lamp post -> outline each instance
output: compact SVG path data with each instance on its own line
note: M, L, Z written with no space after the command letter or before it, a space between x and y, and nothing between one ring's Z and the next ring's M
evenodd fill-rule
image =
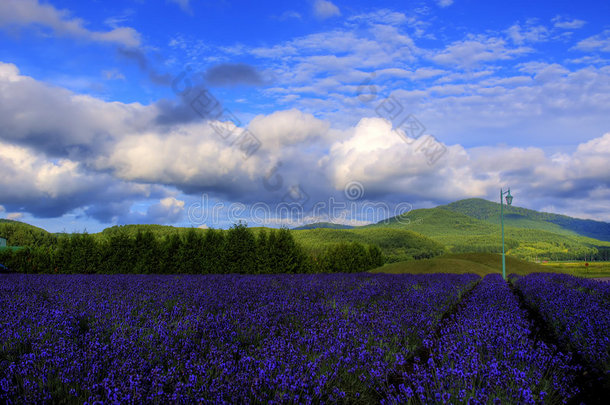
M501 209L501 222L502 244L502 271L503 279L506 280L505 254L504 238L504 234L503 211L503 198L506 193L506 202L509 207L512 203L513 197L510 193L510 188L505 192L501 189L500 197Z

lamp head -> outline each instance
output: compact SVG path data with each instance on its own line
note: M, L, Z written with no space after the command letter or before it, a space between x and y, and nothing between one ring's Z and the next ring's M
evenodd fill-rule
M509 188L508 193L505 198L506 200L507 205L509 205L509 207L512 203L513 197L510 193L510 189Z

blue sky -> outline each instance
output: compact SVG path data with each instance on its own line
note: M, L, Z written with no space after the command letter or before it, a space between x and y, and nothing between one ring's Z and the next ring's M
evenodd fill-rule
M508 2L467 0L349 2L314 0L296 2L262 1L69 1L7 0L0 8L0 217L22 220L55 231L96 231L115 224L160 223L180 226L225 227L240 219L252 225L287 226L322 220L360 225L411 209L431 207L471 196L496 200L500 187L511 187L518 206L610 222L610 176L606 166L610 155L610 53L610 3L599 1Z

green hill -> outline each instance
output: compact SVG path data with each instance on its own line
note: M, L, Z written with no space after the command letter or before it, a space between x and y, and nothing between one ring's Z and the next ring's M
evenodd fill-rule
M464 200L453 204L450 210L447 205L429 209L420 209L367 226L367 228L385 228L410 230L426 236L445 246L452 253L474 252L501 253L501 237L499 221L494 222L493 211L493 203L482 200ZM559 260L582 259L596 254L602 258L610 257L610 242L595 239L580 235L573 231L562 228L556 224L517 214L519 207L511 207L505 213L505 245L508 254L527 259L544 259ZM484 213L478 213L477 208L480 204ZM495 208L499 211L499 204L495 204ZM480 219L475 216L488 219Z
M399 229L406 229L429 236L442 237L449 231L452 235L473 236L482 234L486 235L492 232L496 229L493 225L464 214L457 213L441 208L432 208L430 209L419 209L411 211L409 213L387 219L372 225L368 225L362 228L375 228L379 227Z
M296 241L302 245L305 250L313 254L319 254L331 245L344 242L358 242L364 244L374 244L381 248L387 261L394 261L418 259L435 256L444 252L444 246L424 236L408 230L401 229L371 228L358 227L351 229L333 229L321 228L305 230L292 230Z
M338 224L327 222L316 222L318 223L314 223L308 224L293 228L293 230L298 230L315 229L319 228L338 229L351 229L354 227L349 225Z
M461 251L475 247L479 251L496 251L501 243L497 227L492 224L465 215L440 208L414 210L405 214L365 227L369 229L384 228L409 230L426 236L445 246L450 251Z
M48 245L54 241L54 236L42 228L37 227L23 222L5 219L0 219L0 237L7 239L7 246L25 246Z
M560 234L574 235L578 234L584 236L605 241L610 241L610 223L598 221L574 218L562 215L547 213L514 206L505 206L504 216L505 224L513 227L544 230ZM465 199L446 205L437 207L463 214L478 219L495 224L500 224L500 204L482 199Z
M185 233L192 228L168 226L169 225L143 224L135 225L130 225L113 226L105 229L101 232L93 235L97 238L102 239L108 238L112 235L120 232L126 235L134 236L139 232L145 232L149 231L157 238L161 239L168 235L176 233ZM194 228L198 231L203 232L205 231L202 229Z

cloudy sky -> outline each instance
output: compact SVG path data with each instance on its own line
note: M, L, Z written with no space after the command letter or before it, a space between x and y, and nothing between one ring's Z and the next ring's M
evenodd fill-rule
M610 221L610 27L610 3L601 0L520 2L456 0L349 2L320 0L284 1L127 0L121 1L31 0L1 0L0 9L0 217L21 220L54 231L98 231L113 224L152 223L223 228L242 218L252 225L280 226L319 220L361 224L411 209L426 208L474 196L496 201L501 187L511 187L515 205L576 216Z

